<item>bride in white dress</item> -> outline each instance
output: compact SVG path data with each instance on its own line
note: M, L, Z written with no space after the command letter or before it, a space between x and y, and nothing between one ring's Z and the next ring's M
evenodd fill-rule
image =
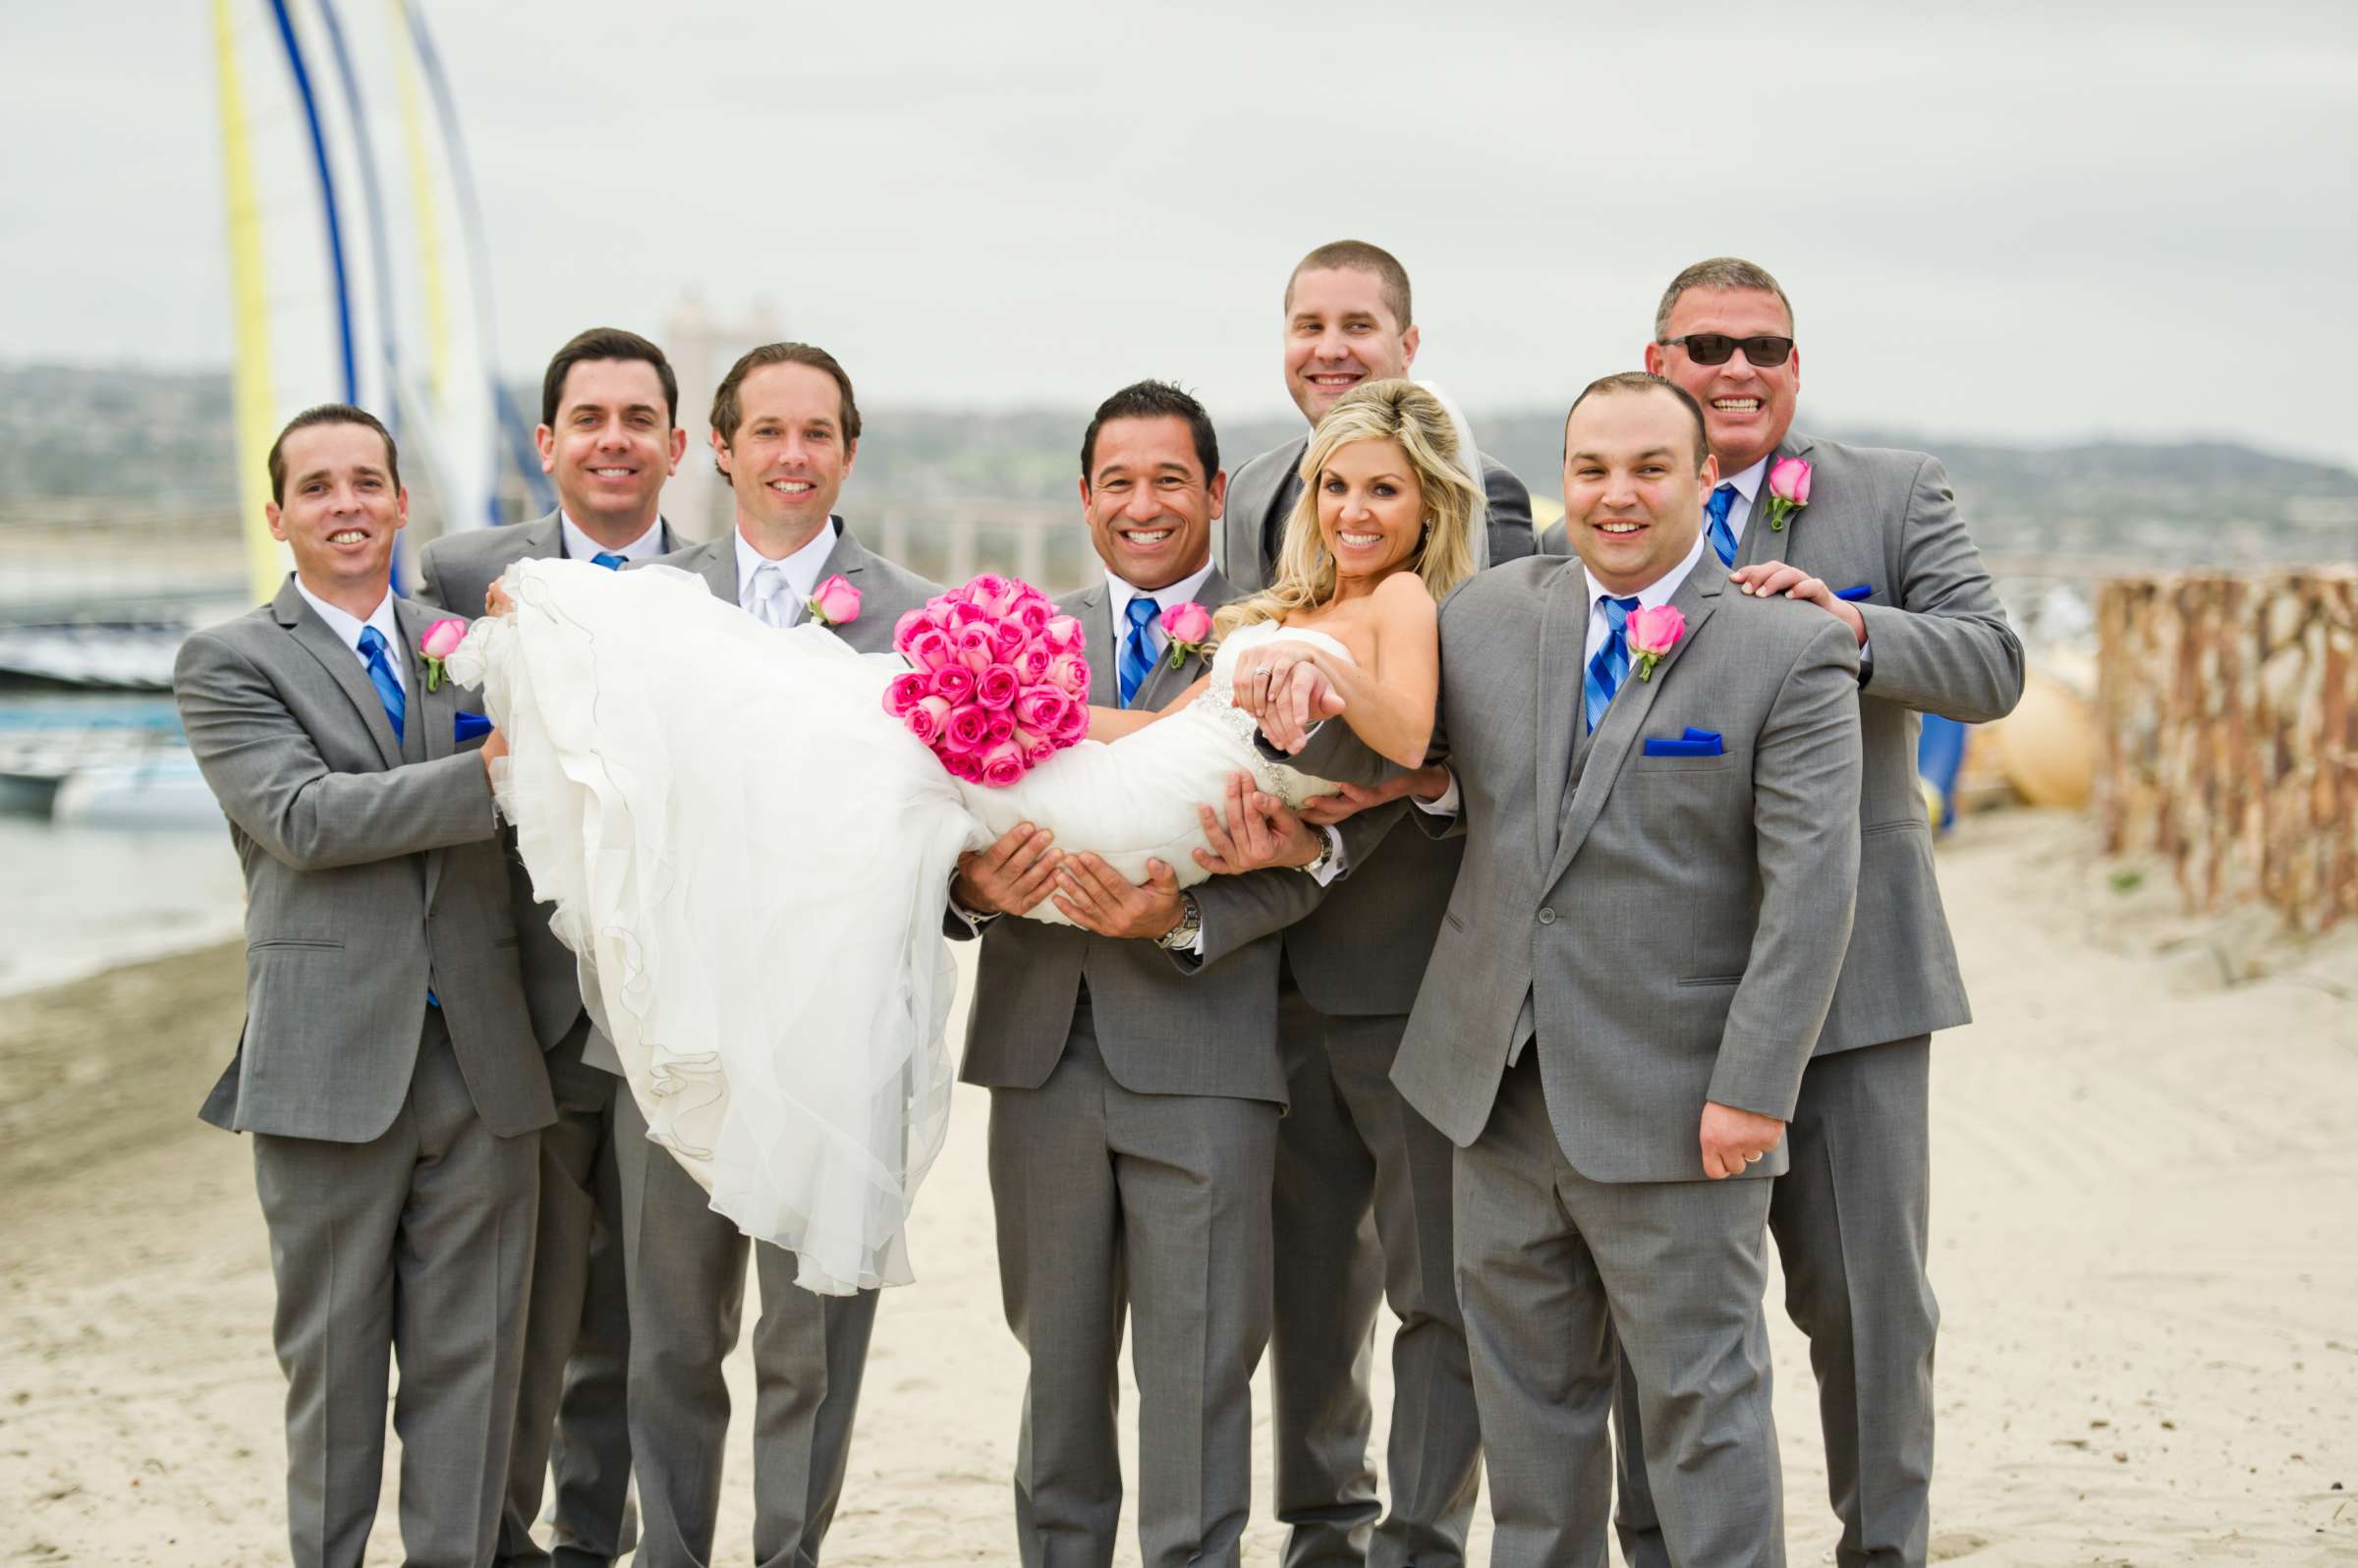
M1341 717L1373 750L1414 767L1430 741L1437 681L1436 599L1478 567L1483 528L1479 458L1446 401L1410 382L1380 382L1342 399L1314 432L1274 587L1221 610L1211 673L1159 713L1092 708L1090 739L998 790L957 779L882 706L902 657L859 654L815 624L776 631L712 595L701 579L660 566L623 575L566 561L520 561L503 579L505 612L478 620L448 664L453 679L478 686L509 750L496 768L498 799L557 933L581 958L584 1002L613 1043L651 1131L743 1231L798 1254L798 1284L830 1295L911 1280L903 1233L910 1202L946 1130L952 1068L942 1033L955 986L941 923L956 859L1029 820L1136 880L1158 859L1186 885L1206 877L1190 852L1206 843L1197 811L1242 769L1290 806L1329 788L1261 756L1254 729L1277 667L1314 663L1344 701ZM1029 918L1064 919L1046 899Z

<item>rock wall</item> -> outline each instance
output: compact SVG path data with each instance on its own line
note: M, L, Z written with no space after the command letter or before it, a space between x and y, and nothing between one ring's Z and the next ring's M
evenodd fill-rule
M2100 592L2100 708L2105 739L2098 801L2110 853L2158 853L2169 860L2190 909L2206 911L2248 900L2266 902L2299 930L2322 930L2358 912L2358 571L2323 569L2263 576L2193 574L2112 580Z

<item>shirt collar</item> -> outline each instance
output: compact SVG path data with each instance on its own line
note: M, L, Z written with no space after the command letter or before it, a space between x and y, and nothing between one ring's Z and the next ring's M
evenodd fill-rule
M832 516L803 548L775 563L783 570L789 588L798 598L808 598L815 592L820 572L842 534L840 519ZM735 542L737 574L741 594L750 594L756 572L768 561L747 539L741 530L732 530L732 536Z
M568 559L590 561L599 553L609 553L621 556L627 564L654 558L662 553L664 523L660 515L646 531L620 549L611 551L590 537L560 508L560 519L565 554Z
M296 574L294 581L301 595L341 640L365 661L358 645L365 627L375 627L387 644L389 660L398 674L405 660L396 655L401 646L401 636L395 612L395 597L388 588L368 617L362 619L314 594Z
M1653 583L1638 590L1636 595L1642 608L1659 607L1667 602L1684 583L1701 558L1707 542L1700 532L1687 556ZM1626 597L1630 595L1616 594L1598 584L1592 575L1591 613L1594 617L1606 597Z
M1732 484L1749 509L1756 499L1772 453L1762 458L1736 474L1722 476L1721 483Z
M1112 619L1117 631L1124 625L1129 603L1134 597L1145 596L1152 598L1160 611L1195 599L1212 572L1215 563L1207 560L1203 567L1186 578L1160 588L1151 590L1137 588L1109 570L1106 574Z

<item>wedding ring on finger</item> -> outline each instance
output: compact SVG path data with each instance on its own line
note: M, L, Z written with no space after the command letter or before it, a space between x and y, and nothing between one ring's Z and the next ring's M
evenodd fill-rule
M1745 1162L1749 1164L1759 1162L1763 1157L1763 1153L1756 1151L1751 1151L1744 1155Z

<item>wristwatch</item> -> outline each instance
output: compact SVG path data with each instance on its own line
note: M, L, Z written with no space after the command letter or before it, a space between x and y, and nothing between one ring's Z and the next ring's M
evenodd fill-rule
M1202 927L1199 904L1192 892L1182 892L1183 909L1179 920L1175 925L1157 939L1158 945L1167 950L1178 952L1192 951L1200 936Z
M1336 858L1336 838L1332 833L1321 831L1319 835L1321 842L1319 852L1312 861L1294 868L1317 878L1327 869Z

